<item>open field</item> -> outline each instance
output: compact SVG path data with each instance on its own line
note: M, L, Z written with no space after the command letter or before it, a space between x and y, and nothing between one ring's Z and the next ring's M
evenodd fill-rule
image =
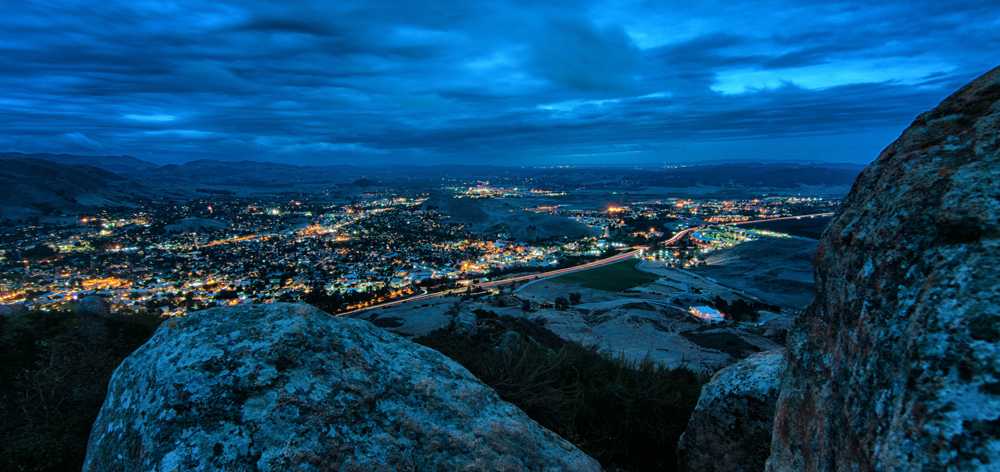
M745 228L764 230L777 232L814 239L819 239L823 231L833 218L831 217L817 217L798 220L782 220L744 225Z
M635 268L639 260L627 260L625 261L591 270L583 271L561 276L552 280L557 282L580 285L587 288L612 292L622 291L656 281L658 276Z
M705 266L690 268L691 272L712 278L719 283L755 296L766 302L795 309L804 309L814 296L812 259L816 249L817 241L803 238L763 238L759 240L744 243L732 248L718 251L707 257Z

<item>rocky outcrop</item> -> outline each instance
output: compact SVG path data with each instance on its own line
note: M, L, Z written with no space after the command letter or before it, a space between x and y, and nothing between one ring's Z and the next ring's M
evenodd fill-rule
M1000 463L1000 223L1000 67L984 75L920 117L859 176L843 206L822 237L816 259L817 296L807 312L797 320L788 340L788 364L778 402L768 471L945 470L996 470Z
M84 471L203 470L599 470L598 464L562 438L536 424L518 409L505 402L463 368L437 352L412 343L363 321L335 318L306 305L278 304L206 310L165 322L147 343L126 359L115 372L98 419L93 426Z
M679 470L695 472L752 472L762 471L768 455L775 407L783 369L783 350L776 350L753 355L716 373L702 389L697 405L678 444Z

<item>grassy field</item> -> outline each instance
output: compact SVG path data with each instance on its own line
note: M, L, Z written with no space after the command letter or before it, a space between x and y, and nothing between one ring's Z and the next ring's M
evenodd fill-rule
M787 234L815 239L819 238L826 227L832 219L831 217L818 217L799 220L785 220L766 222L743 226L747 228L773 231Z
M587 288L614 292L628 289L655 281L658 277L656 275L641 271L635 267L639 261L633 259L590 270L578 272L557 277L553 281L564 283L577 284Z
M817 249L817 240L786 238L762 238L709 254L706 259L706 265L690 268L691 272L709 277L726 286L747 292L771 304L798 309L803 309L811 302L814 295L812 259Z

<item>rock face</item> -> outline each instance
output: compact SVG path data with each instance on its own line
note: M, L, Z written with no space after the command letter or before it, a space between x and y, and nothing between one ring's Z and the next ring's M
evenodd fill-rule
M535 423L447 357L361 321L335 318L306 305L279 304L206 310L164 323L150 340L122 363L112 378L107 397L92 430L84 471L268 470L600 470L595 461L558 436Z
M678 444L679 470L695 472L742 472L758 472L762 470L768 457L775 407L783 369L783 350L776 350L753 355L716 373L703 388L696 407Z
M919 118L859 176L838 215L823 235L816 257L817 297L789 334L788 365L778 402L768 471L899 470L997 470L1000 463L1000 228L1000 72L998 67L971 83Z

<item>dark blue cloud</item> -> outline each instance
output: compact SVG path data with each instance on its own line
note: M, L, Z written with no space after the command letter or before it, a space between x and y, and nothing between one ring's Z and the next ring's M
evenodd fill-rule
M996 65L1000 41L1000 9L991 1L920 2L676 2L518 1L485 3L458 1L402 2L220 2L103 1L20 2L6 7L0 23L0 150L127 154L164 162L203 158L280 160L288 162L624 163L652 163L715 159L791 159L867 161L916 116L972 77Z

